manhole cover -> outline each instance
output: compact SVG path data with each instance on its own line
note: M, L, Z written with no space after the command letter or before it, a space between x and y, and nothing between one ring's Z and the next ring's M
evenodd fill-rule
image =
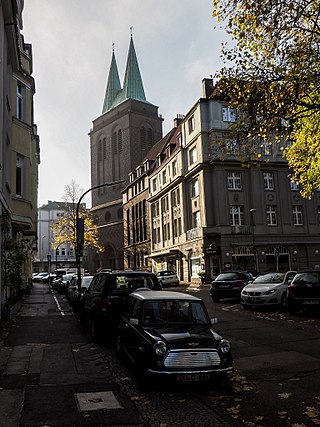
M90 411L108 409L123 409L123 407L118 401L115 396L113 392L109 391L104 392L79 393L75 393L75 396L78 408L81 411Z

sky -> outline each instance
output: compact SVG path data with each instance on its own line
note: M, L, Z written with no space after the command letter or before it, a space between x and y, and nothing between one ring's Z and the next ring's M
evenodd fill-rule
M101 115L113 44L121 82L123 81L132 26L133 38L147 100L157 106L164 119L163 136L172 128L174 118L179 114L185 114L201 96L201 81L221 68L221 43L227 39L223 30L215 29L215 22L212 16L213 0L25 0L22 33L26 42L33 45L33 75L36 87L34 102L34 113L40 139L40 153L38 206L42 206L50 200L60 201L64 199L65 187L73 181L84 191L90 188L90 140L88 134L95 119ZM90 197L84 200L90 208L92 202Z

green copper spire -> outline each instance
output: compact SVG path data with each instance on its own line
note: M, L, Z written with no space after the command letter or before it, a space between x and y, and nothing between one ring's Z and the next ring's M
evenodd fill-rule
M146 103L146 99L139 67L133 42L132 34L131 37L128 54L126 69L123 88L123 99L133 99L141 101Z
M113 48L111 64L109 72L106 91L103 105L102 114L108 111L112 108L115 101L117 97L121 92L121 85L119 77L118 69L115 57L114 49Z

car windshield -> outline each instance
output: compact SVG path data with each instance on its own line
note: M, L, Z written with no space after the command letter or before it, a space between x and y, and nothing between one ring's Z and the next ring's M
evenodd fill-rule
M147 325L150 324L157 325L164 324L168 325L169 324L208 324L209 320L207 315L201 302L181 301L174 300L174 301L167 300L165 301L149 301L144 304L143 317L143 323Z
M218 281L229 281L238 280L240 277L239 273L233 273L229 272L231 273L222 273L217 276L215 280Z
M254 280L252 284L254 285L257 284L265 284L278 283L282 283L284 279L285 275L284 273L270 273L263 275L259 276Z
M88 288L93 278L93 276L85 276L82 278L81 287L83 287Z
M67 274L62 276L62 280L64 281L68 281L68 280L70 281L74 275L73 273L71 274Z

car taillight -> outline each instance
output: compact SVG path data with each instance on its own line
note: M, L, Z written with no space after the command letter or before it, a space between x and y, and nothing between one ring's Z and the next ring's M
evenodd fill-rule
M238 280L236 281L235 282L235 286L238 287L242 287L244 283L242 280Z
M101 311L107 311L107 308L110 304L109 300L107 300L109 299L105 297L101 299L100 302L100 307Z

